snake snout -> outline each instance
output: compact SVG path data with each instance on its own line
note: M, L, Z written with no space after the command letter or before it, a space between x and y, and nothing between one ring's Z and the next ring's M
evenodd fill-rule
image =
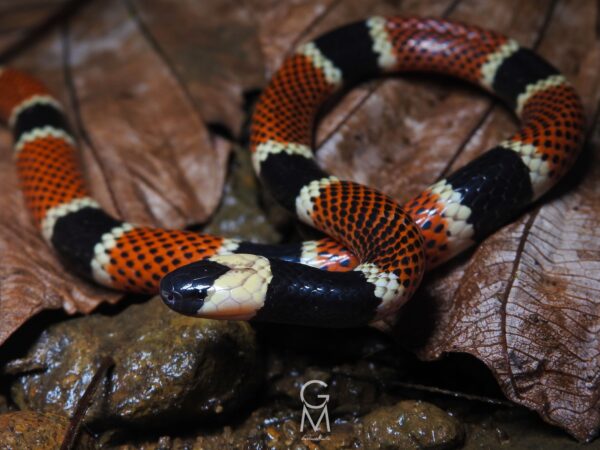
M229 268L220 264L206 260L193 263L179 268L167 274L160 282L160 295L164 303L170 308L180 313L193 316L199 315L204 304L208 289L212 286L219 277L229 270Z
M165 277L164 277L160 284L160 295L164 302L168 306L173 309L176 309L177 304L183 299L183 296L175 289L173 284L169 278L169 274Z

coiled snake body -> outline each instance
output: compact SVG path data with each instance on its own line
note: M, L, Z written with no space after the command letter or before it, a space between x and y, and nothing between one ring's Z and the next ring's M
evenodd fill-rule
M583 142L584 119L580 99L572 87L558 71L530 50L497 33L447 20L392 17L374 17L336 29L302 46L287 58L261 95L252 118L250 148L256 172L278 201L304 222L326 233L330 238L279 248L190 232L133 225L109 216L89 194L77 162L75 143L59 105L38 80L8 67L0 71L0 114L14 130L16 162L26 204L43 235L67 264L100 284L125 291L155 293L160 292L166 304L183 313L213 318L246 319L336 327L359 325L392 316L415 291L425 271L469 247L511 219L555 184L574 163ZM446 178L439 181L402 206L374 189L328 175L315 164L311 149L314 120L322 104L334 94L374 77L400 71L428 71L461 78L494 93L513 109L522 122L521 128L512 136Z

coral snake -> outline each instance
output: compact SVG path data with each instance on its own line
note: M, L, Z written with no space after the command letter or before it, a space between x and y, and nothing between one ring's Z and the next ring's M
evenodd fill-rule
M373 17L335 29L300 47L284 61L260 97L251 121L250 149L257 174L278 201L301 220L330 236L322 240L282 246L269 246L191 232L134 225L109 216L90 195L80 169L75 141L59 104L39 81L24 73L5 67L0 73L0 113L13 129L15 158L26 204L43 236L68 266L105 286L125 291L159 293L170 308L186 314L223 319L247 319L331 327L357 326L393 316L417 289L424 271L452 257L504 225L556 183L570 169L582 146L584 127L583 109L577 93L559 72L539 56L498 33L447 20L393 17ZM316 165L311 148L315 118L322 104L334 95L370 78L401 71L424 71L458 77L494 93L514 110L522 125L515 134L401 206L387 196L371 188L328 175Z

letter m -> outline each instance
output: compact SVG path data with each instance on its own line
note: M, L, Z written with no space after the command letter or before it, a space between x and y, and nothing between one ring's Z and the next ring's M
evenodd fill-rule
M327 432L330 432L330 425L327 406L324 407L315 425L313 421L311 416L306 406L303 407L301 422L300 431L303 432L305 424L305 418L307 418L314 432L318 431L321 422L325 417L326 428Z

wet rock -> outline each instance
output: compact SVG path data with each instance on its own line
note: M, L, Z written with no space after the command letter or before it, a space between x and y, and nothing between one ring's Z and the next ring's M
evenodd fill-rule
M0 449L21 449L54 450L61 447L69 422L65 416L39 413L34 411L18 411L0 415ZM82 450L92 449L96 448L91 437L84 432L78 435L76 448Z
M2 414L8 412L9 412L9 406L7 400L7 398L3 395L0 394L0 414Z
M462 442L464 437L464 431L459 421L441 409L433 405L419 401L402 401L392 406L378 408L364 417L361 424L362 430L361 434L364 448L375 449L439 449L454 448Z
M45 366L45 371L28 373L18 376L11 389L14 401L22 408L59 412L67 415L71 414L97 368L100 360L105 355L111 355L116 363L86 416L87 422L139 425L195 422L228 414L240 408L255 394L263 379L263 367L252 328L246 323L204 320L182 316L169 310L156 298L144 304L131 306L113 317L93 315L58 324L45 331L33 347L26 359L15 365L36 367Z
M352 418L366 413L378 406L381 399L381 385L389 375L378 367L363 361L358 361L353 364L344 364L331 367L323 367L312 365L305 358L288 356L287 360L276 359L269 364L267 394L272 397L286 398L287 404L298 407L300 403L299 394L303 384L310 380L319 380L326 383L328 387L315 387L311 395L326 394L330 396L328 407L334 416Z
M362 448L362 445L356 434L356 430L353 424L347 423L336 424L332 426L330 433L316 432L309 430L300 431L300 423L294 420L287 420L279 426L270 425L265 427L262 444L267 448L277 450L291 449L298 450L308 450L317 449L324 450L351 449Z
M233 428L227 427L219 432L212 433L202 432L196 438L177 439L173 448L187 448L195 450L219 450L225 448L246 449L293 450L317 450L352 449L362 448L359 441L353 424L348 423L332 424L331 433L325 433L313 432L311 428L300 432L300 418L296 416L295 411L284 408L262 408L253 412L240 426Z
M330 433L326 431L321 423L321 430L313 431L310 426L301 431L298 415L281 421L264 420L260 423L254 422L252 440L255 448L284 449L290 448L305 449L320 449L324 450L360 448L370 450L415 449L444 449L455 448L463 442L464 435L463 428L457 420L436 406L418 401L402 401L392 406L378 408L362 418L351 422L340 420L332 421ZM237 436L240 430L236 430L233 436ZM205 440L201 446L196 448L204 448Z

